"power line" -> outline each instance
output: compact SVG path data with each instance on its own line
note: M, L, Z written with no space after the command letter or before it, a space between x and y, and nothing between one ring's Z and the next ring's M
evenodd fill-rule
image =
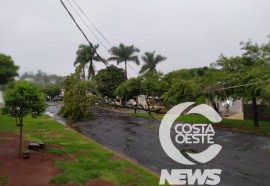
M216 91L225 90L230 89L242 87L253 85L254 85L262 83L269 81L270 81L270 79L267 80L258 82L249 83L238 85L227 87L220 88L213 90Z
M74 0L72 0L76 6L85 17L88 21L101 36L110 46L110 47L114 47L113 46L109 41L99 30L89 18L84 12L77 2ZM80 17L82 16L79 16L77 11L75 11L73 6L71 5L73 9L82 20L83 20L84 24L87 24L85 25L89 28L88 24ZM128 66L130 67L135 74L138 74L138 72L133 69L131 65L130 66L128 62L127 65ZM110 53L108 49L105 47L104 46L104 44L102 44L104 48L106 49L108 53ZM118 65L122 68L125 68L119 63ZM127 71L127 75L131 77L131 76ZM97 40L100 41L102 43L99 39Z
M87 27L89 30L94 36L101 44L105 49L106 51L110 51L109 50L97 36L89 26L84 20L78 12L73 6L70 2L71 1L67 0L68 3L74 11L83 22Z
M108 40L107 38L106 40L106 38L99 30L94 24L88 17L76 2L75 0L72 0L80 11L86 18L89 22L94 28L103 38L111 47L112 45Z
M101 58L99 54L98 54L96 50L93 46L91 42L90 42L88 38L83 31L76 21L75 19L65 5L62 0L60 0L61 3L68 13L77 27L81 32L89 44L90 46L96 54L104 64L105 65L107 69L109 69L107 63L107 61L105 59ZM260 84L258 83L267 82L265 81L261 81L263 82L257 82L251 83L240 85L229 87L218 89L215 90L223 90L227 89L240 87L247 86L255 84ZM158 122L159 124L160 122L160 121L156 119L153 115L150 114L150 110L146 110L142 105L137 102L137 101L136 99L137 104L142 107L140 110L143 110L147 112L151 118ZM124 89L126 88L121 85ZM127 108L129 107L125 107L123 108ZM270 80L266 80L268 81Z
M60 0L60 1L62 5L65 9L77 27L83 35L85 39L86 39L90 46L96 54L99 59L103 62L107 69L109 69L108 66L107 61L100 56L93 45L89 40L88 38L84 32L78 24L73 16L66 6L62 0ZM153 116L152 117L150 109L149 111L145 109L144 108L142 105L137 102L137 99L136 102L140 107L141 105L141 110L143 110L147 112L151 118L158 122L159 123L161 122ZM120 87L121 85L125 90L125 86L124 88L120 83Z

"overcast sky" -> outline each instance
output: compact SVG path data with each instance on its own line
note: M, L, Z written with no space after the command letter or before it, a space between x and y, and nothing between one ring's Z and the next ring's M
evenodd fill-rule
M165 73L178 69L207 66L216 60L221 53L229 56L241 54L239 43L250 39L258 43L267 42L267 35L270 35L270 21L269 0L127 0L75 0L113 46L122 42L127 45L133 44L141 50L140 55L147 51L154 51L169 58L164 62L158 64L157 69ZM75 59L78 45L86 42L82 35L76 27L61 4L59 0L0 0L0 52L12 56L16 64L20 66L20 73L31 71L35 72L39 69L50 74L67 75L74 71L73 63ZM95 44L99 42L76 16L75 16L91 41ZM136 76L140 67L130 63L132 67L128 67L129 76ZM110 55L101 45L98 51L106 58ZM105 67L101 64L96 65L97 70ZM111 48L104 40L106 47ZM68 5L67 0L63 1Z

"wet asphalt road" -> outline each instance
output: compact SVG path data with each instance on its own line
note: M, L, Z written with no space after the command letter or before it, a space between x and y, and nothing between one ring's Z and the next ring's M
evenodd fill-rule
M90 121L78 122L71 124L72 127L101 144L112 150L125 155L153 171L160 173L160 169L222 169L220 186L270 186L270 137L263 136L259 136L251 134L235 132L219 129L215 129L216 134L214 140L216 144L220 144L222 148L221 152L212 160L205 164L190 166L180 164L170 159L165 153L160 145L158 132L159 128L158 123L151 119L127 116L127 113L100 108L95 111L96 113L94 119ZM178 146L181 152L185 151L192 152L200 152L206 148L200 145L184 146ZM60 106L50 106L47 111L55 115ZM59 121L63 120L59 117L55 116ZM172 137L176 134L171 133ZM152 126L156 126L154 129Z

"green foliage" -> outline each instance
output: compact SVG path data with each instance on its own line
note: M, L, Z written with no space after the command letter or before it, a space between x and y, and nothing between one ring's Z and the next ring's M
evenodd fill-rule
M162 97L164 101L167 105L174 105L186 101L194 101L198 103L204 103L205 99L208 95L206 89L211 86L218 82L219 70L214 69L206 67L201 68L189 69L184 69L172 72L163 76L163 74L159 72L158 73L149 71L146 72L142 75L136 78L132 78L126 81L119 86L113 94L127 98L131 98L134 96L141 95L141 94L154 97Z
M95 97L93 94L93 86L92 82L88 81L82 81L77 73L67 76L64 82L64 87L65 91L64 95L65 99L64 100L64 104L60 111L60 115L61 114L65 117L66 117L77 120L80 119L90 119L92 115L92 112L93 106L95 102Z
M125 64L125 76L127 80L127 61L132 61L136 63L138 65L140 65L140 63L137 55L133 55L136 53L140 52L140 50L133 45L129 46L127 46L122 43L120 43L118 47L115 46L110 49L111 54L112 56L107 59L110 61L116 61L117 63L118 64L122 62L126 63Z
M167 104L174 105L181 103L181 102L194 101L197 99L198 91L198 86L194 81L190 80L182 81L184 80L175 80L172 85L168 90L168 91L163 94L162 96Z
M205 88L214 84L218 82L219 80L219 70L213 68L203 67L202 68L198 68L184 69L177 70L169 73L163 76L162 80L165 81L168 85L170 88L174 80L192 80L200 84L200 86L204 87Z
M74 66L78 65L77 69L81 72L81 75L84 80L86 79L85 68L87 68L87 64L88 66L88 73L87 78L88 80L93 77L95 76L95 71L93 61L97 61L101 62L102 60L96 55L95 50L97 50L99 46L98 44L93 46L94 48L94 50L91 46L87 45L81 44L78 49L76 53L77 55L76 59L74 63Z
M141 94L141 78L132 78L125 81L118 86L114 92L115 97L116 96L120 96L123 97L127 99L130 99L134 97L132 96L137 96Z
M204 103L206 98L210 99L208 98L212 95L208 93L207 89L212 86L219 82L220 71L216 69L205 67L201 68L183 69L171 72L167 74L162 78L161 82L163 82L164 93L162 96L166 104L172 105L177 104L181 102L188 101L193 101L199 103Z
M150 71L145 73L141 76L139 77L143 80L141 80L141 84L142 94L155 97L156 96L161 96L164 91L164 87L166 87L166 83L164 84L165 83L161 81L161 78L163 74L159 72L160 73L154 73Z
M159 55L159 54L155 56L155 51L153 52L145 52L144 56L142 58L145 63L142 67L139 73L143 73L147 71L155 73L157 73L156 66L159 63L167 59L166 57Z
M25 131L27 131L27 140L32 141L41 141L45 143L47 147L46 150L50 153L62 155L65 160L55 160L54 162L61 171L62 172L52 178L52 182L56 184L80 184L82 185L97 177L100 179L106 180L113 183L111 185L139 185L141 186L158 185L158 177L137 165L123 158L104 148L92 140L86 138L80 134L58 123L47 116L43 115L41 117L34 119L28 116L25 117ZM0 131L6 131L5 126L13 126L13 130L17 130L15 125L13 125L14 120L0 114ZM72 159L67 157L75 157Z
M22 125L22 118L28 114L32 114L32 116L37 116L44 112L46 108L47 104L46 106L45 96L39 88L39 87L31 83L24 81L20 81L13 83L6 92L4 96L5 104L5 105L2 109L2 113L12 117L18 117L20 120Z
M50 96L52 98L61 94L61 88L57 85L52 85L54 84L50 85L49 85L43 88L43 93L44 91L45 95Z
M11 124L7 124L10 123L11 118L10 117L6 115L1 115L4 113L0 113L1 118L0 123L0 131L6 131L10 132L14 131L18 129L15 125L15 122L13 118L12 119L13 122Z
M31 114L33 118L34 117L41 115L45 110L47 105L45 100L45 96L38 86L29 82L24 81L20 81L12 84L11 85L6 92L4 96L5 105L2 109L2 114L5 114L11 117L15 117L17 122L17 117L19 120L20 132L19 151L19 155L21 155L22 149L22 137L23 119L26 115Z
M249 100L253 97L259 96L264 97L268 97L270 74L270 67L269 58L270 52L269 48L270 46L270 42L267 44L263 44L260 46L249 41L249 42L241 42L243 52L242 56L228 57L221 55L213 66L220 68L222 73L221 75L222 81L225 85L225 87L236 87L224 90L225 93L235 99L242 97L247 100Z
M4 186L8 184L8 177L6 176L0 176L0 186Z
M14 80L15 77L18 76L18 75L17 70L18 72L19 67L15 65L15 64L11 57L4 54L0 53L0 84L6 84Z
M154 129L158 126L155 124L149 124L151 125L147 125L146 128L150 129Z
M128 142L132 142L133 140L132 136L129 136L126 141Z
M113 98L114 96L114 92L117 87L126 80L123 69L117 67L113 65L111 65L106 68L106 69L99 70L97 74L94 79L97 82L98 90L102 95L102 96L106 96L110 98Z
M53 74L48 75L47 73L43 72L40 70L39 69L37 73L25 73L19 78L22 80L26 80L38 85L38 86L42 87L42 89L43 93L47 96L49 96L52 98L61 94L61 89L62 91L63 85L64 77Z

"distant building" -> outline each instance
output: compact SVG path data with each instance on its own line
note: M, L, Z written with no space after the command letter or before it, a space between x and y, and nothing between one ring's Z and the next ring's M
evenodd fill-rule
M3 93L0 89L0 105L3 104L4 104Z
M221 116L230 116L236 114L242 113L243 111L243 104L242 99L234 100L230 98L224 101L218 100L216 97L215 100L215 105L219 112ZM208 100L206 100L206 104L212 107L213 107L212 103Z
M245 101L241 98L236 100L231 99L233 98L228 97L227 100L223 101L220 100L216 97L214 98L215 106L218 110L221 116L231 116L237 114L243 114L243 119L248 120L253 120L253 109L252 102L250 101ZM259 120L264 121L270 121L270 106L263 103L261 98L257 98L257 111ZM227 85L223 83L219 83L219 84L213 86L209 88L209 90L215 92L215 90L218 90L227 86ZM206 100L206 104L207 104L212 107L214 107L212 103L208 100Z

